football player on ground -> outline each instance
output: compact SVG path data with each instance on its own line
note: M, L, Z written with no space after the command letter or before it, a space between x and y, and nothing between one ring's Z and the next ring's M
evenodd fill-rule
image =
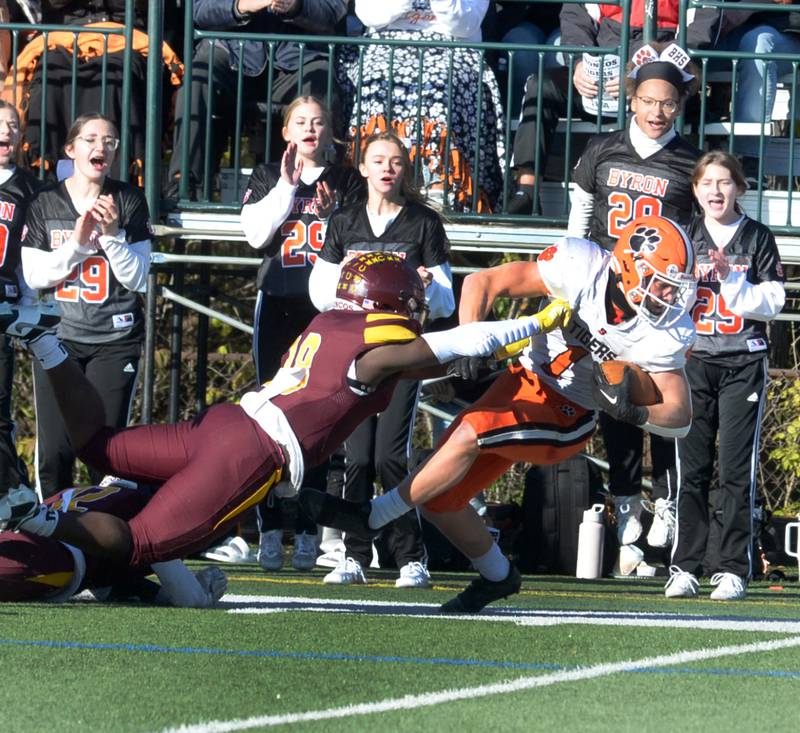
M696 332L687 311L695 286L694 248L681 228L669 219L653 216L636 219L623 230L612 253L587 240L566 238L542 252L537 261L509 263L470 275L465 281L458 313L463 323L478 321L487 315L496 299L547 296L566 300L574 311L570 323L532 340L517 364L509 367L474 405L461 412L440 441L436 451L417 473L369 504L352 504L326 494L310 491L300 492L301 505L321 523L370 537L388 520L421 504L427 516L469 559L481 575L466 590L441 608L448 612L476 612L490 602L519 591L520 573L505 557L468 501L496 480L515 462L525 461L541 465L558 463L581 451L594 430L598 408L625 422L659 434L674 437L685 435L691 422L691 406L684 365ZM632 361L650 373L663 398L662 403L647 407L631 404L631 370L619 384L609 384L597 363L614 359Z
M148 425L119 430L106 426L100 397L52 333L43 332L34 311L0 307L0 322L5 320L7 333L25 339L49 379L77 454L88 464L113 475L162 485L145 507L128 522L105 512L61 513L39 503L36 493L24 486L13 490L0 503L0 528L15 529L64 541L109 562L136 567L193 554L230 529L243 512L260 501L282 481L299 490L305 468L322 463L363 419L386 408L399 377L420 377L426 370L465 356L491 355L498 347L565 324L570 308L558 300L530 318L489 323L473 323L419 337L419 310L425 299L423 282L416 270L395 253L364 253L343 266L339 282L337 308L318 315L287 352L280 370L271 382L245 395L239 404L216 404L193 420L171 425ZM81 227L88 230L93 224L85 220Z
M109 565L71 545L52 538L19 532L2 531L0 535L0 602L35 601L61 602L87 590L97 600L133 600L183 607L204 608L213 606L225 592L227 585L226 575L216 567L206 567L193 575L179 559L158 563L138 571ZM72 512L101 511L128 520L142 510L153 492L130 481L108 477L98 486L66 489L45 502L56 513ZM151 571L159 577L161 585L148 581L146 577Z

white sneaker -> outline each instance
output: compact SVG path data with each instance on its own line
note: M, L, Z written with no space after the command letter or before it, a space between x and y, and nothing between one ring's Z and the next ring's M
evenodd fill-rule
M260 538L258 556L258 561L263 570L270 571L276 571L281 569L284 562L282 542L283 536L283 531L279 529L266 531L260 534Z
M746 596L746 582L739 576L729 572L721 572L713 575L710 580L710 584L717 587L712 592L710 596L711 600L723 600L727 601L736 600L743 600Z
M400 575L395 582L395 586L399 588L426 588L430 587L430 575L423 563L417 561L413 561L405 565L400 568Z
M627 577L632 575L636 572L639 565L643 562L644 554L642 550L635 545L622 545L619 549L618 557L612 572L613 577Z
M316 559L315 564L320 567L336 568L345 558L345 549L344 544L340 542L339 545L319 555Z
M361 564L357 561L350 557L345 557L341 563L323 578L323 582L327 584L340 584L344 585L355 584L366 584L367 582Z
M675 508L675 502L666 499L660 498L650 504L654 516L652 524L647 536L647 541L650 546L654 548L664 548L672 545L674 537L676 523Z
M642 508L641 503L641 494L627 496L614 496L615 512L618 524L617 529L619 542L621 546L629 545L635 542L640 536L642 532L642 526L639 516Z
M294 551L292 559L292 565L294 569L306 571L314 568L316 562L317 552L317 534L312 535L305 533L295 534Z
M670 577L665 586L665 596L669 598L692 598L698 596L699 583L695 575L687 571L683 571L678 566L674 565L669 567L670 573Z

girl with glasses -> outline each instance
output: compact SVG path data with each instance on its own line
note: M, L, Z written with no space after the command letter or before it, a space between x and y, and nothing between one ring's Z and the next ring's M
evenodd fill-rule
M119 132L111 120L95 112L78 117L69 130L63 153L73 161L73 172L66 180L46 186L33 200L29 207L23 243L22 263L25 280L30 286L47 292L61 308L59 333L69 354L102 395L109 425L124 427L128 419L144 335L144 321L140 294L145 289L151 249L151 230L148 207L143 193L135 186L109 177L119 142ZM37 427L38 484L45 498L73 484L72 471L74 456L63 426L58 408L40 369L34 365Z
M607 250L613 249L620 233L632 219L647 215L661 215L685 227L691 221L694 203L691 181L692 171L701 152L678 134L675 124L686 102L698 89L697 74L686 53L675 44L655 43L637 50L626 70L626 93L632 113L623 130L596 135L591 138L574 169L568 235L593 240ZM610 464L609 489L615 500L620 551L615 573L621 575L653 572L643 561L644 551L653 548L662 551L671 544L674 530L674 490L671 471L675 460L675 440L650 436L654 488L651 502L642 503L642 477L643 432L637 427L617 421L601 412L600 425ZM642 513L644 507L653 511L653 522L644 538L647 522Z

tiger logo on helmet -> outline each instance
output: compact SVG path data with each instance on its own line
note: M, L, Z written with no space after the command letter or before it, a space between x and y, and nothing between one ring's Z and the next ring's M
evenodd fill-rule
M677 322L688 309L693 297L697 280L693 245L681 227L670 219L654 215L634 219L622 231L612 253L612 266L627 302L637 314L657 326L670 326Z
M425 289L421 278L415 269L405 259L395 252L365 252L352 258L342 266L336 292L337 304L345 308L354 306L361 310L390 312L407 316L418 321L425 306Z

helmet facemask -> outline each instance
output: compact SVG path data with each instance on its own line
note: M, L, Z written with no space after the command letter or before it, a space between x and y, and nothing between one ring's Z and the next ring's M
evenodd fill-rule
M626 292L626 299L639 316L658 327L671 327L686 313L693 300L696 287L696 280L693 274L681 272L676 265L670 263L665 274L658 271L646 260L642 259L636 263L636 268L640 275L640 283ZM667 296L662 289L662 286L673 288Z

